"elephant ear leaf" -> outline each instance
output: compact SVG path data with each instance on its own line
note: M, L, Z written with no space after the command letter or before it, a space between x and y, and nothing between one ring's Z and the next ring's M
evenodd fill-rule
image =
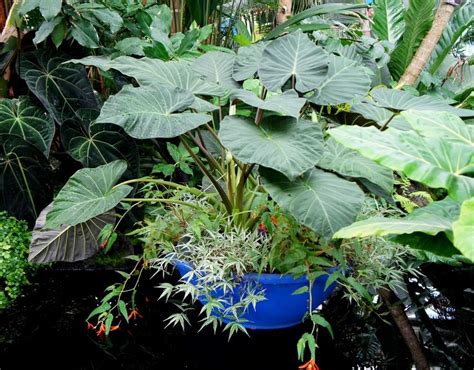
M0 186L1 196L0 203L1 207L17 218L26 220L32 222L38 217L40 210L50 202L52 197L51 190L49 186L49 167L44 154L35 147L17 136L0 134Z
M405 28L404 15L405 11L402 0L378 0L374 9L373 30L380 40L387 40L395 45L403 33Z
M461 209L460 217L453 225L454 246L467 258L474 262L474 197L467 200L462 204Z
M26 142L34 146L42 152L48 158L51 143L54 135L55 129L54 122L44 110L32 104L28 97L21 97L18 99L0 99L0 134L12 135L20 137Z
M29 254L29 262L36 263L47 263L60 261L65 262L74 262L86 259L94 255L98 250L98 236L106 224L115 224L115 217L111 211L94 217L87 221L74 226L68 225L62 225L57 229L49 230L44 228L48 213L52 210L53 204L51 204L43 210L37 220L33 231Z
M116 161L94 168L87 168L77 171L68 181L55 198L52 209L48 212L45 228L52 229L56 229L63 225L67 225L74 226L83 223L112 209L119 203L132 191L132 187L127 185L122 185L114 186L126 170L127 166L126 161Z
M37 51L23 54L20 61L20 76L27 84L30 91L35 95L58 124L61 124L66 121L79 119L78 114L81 110L98 110L98 104L93 90L85 69L82 65L69 64L63 64L69 60L65 55L52 55L47 49L41 49Z

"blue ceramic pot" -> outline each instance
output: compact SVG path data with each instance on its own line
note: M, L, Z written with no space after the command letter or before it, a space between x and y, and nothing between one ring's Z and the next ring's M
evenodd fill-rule
M249 329L278 329L290 327L300 324L309 309L309 292L296 295L291 294L298 289L309 284L305 276L295 279L291 275L287 275L264 273L260 274L256 273L248 273L243 276L242 281L236 288L232 294L234 301L239 299L239 287L244 290L247 283L260 287L265 290L265 300L261 301L256 304L256 310L251 305L247 312L243 313L242 317L247 320L242 325ZM336 282L332 283L325 291L325 285L329 275L324 275L316 278L312 291L313 309L316 308L328 298L336 286ZM175 265L182 277L193 269L189 264L177 261ZM206 304L206 298L199 298L202 304ZM215 296L224 295L216 289ZM330 273L337 269L334 268L327 271ZM192 279L190 283L196 283Z

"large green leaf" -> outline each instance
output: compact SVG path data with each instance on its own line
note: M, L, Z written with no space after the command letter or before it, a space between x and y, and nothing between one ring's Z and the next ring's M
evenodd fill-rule
M82 109L98 109L97 101L91 85L84 67L79 65L63 64L68 59L62 55L54 56L46 49L42 49L37 51L23 54L20 63L20 75L26 82L29 88L36 96L59 125L68 120L74 120L78 118L78 112Z
M409 178L434 188L446 188L453 199L462 200L474 196L474 180L464 175L473 170L474 162L474 152L466 149L465 145L450 142L437 138L423 137L412 131L400 131L392 128L382 132L373 127L364 128L356 127L342 126L328 131L332 137L345 146L357 151L364 156L392 169L398 171L402 171Z
M36 44L38 44L45 40L53 31L63 20L63 18L64 17L58 16L52 19L53 20L43 22L36 32L33 41Z
M209 115L197 113L179 113L192 105L195 99L192 93L180 89L163 86L148 86L136 88L126 85L120 92L106 101L97 120L98 123L112 123L120 126L131 136L138 139L159 138L167 138L176 137L204 124L212 120Z
M234 63L236 58L235 54L225 53L223 52L213 51L205 54L195 60L193 64L193 70L207 81L225 88L230 89L238 87L238 85L232 76Z
M390 235L411 234L415 232L419 232L431 235L435 235L441 232L449 232L452 228L452 224L459 214L459 203L447 198L438 202L434 202L423 208L417 208L414 212L403 218L395 218L375 217L360 221L343 228L336 233L333 238L348 238L374 236L383 236Z
M246 47L240 47L238 50L237 57L234 64L233 71L233 77L236 81L240 81L248 79L253 77L257 73L260 62L262 58L264 48L268 45L268 42L260 42Z
M23 140L39 149L47 158L49 155L49 151L55 130L54 122L45 111L32 103L28 97L21 97L18 99L0 99L0 135L13 135L21 137Z
M452 51L456 43L464 33L474 25L474 2L470 1L466 1L464 5L456 11L451 20L444 30L442 35L431 56L431 59L428 65L429 72L434 75L442 64L445 59Z
M292 118L277 119L273 117L263 122L258 126L251 120L233 116L228 116L222 121L219 133L221 141L232 153L238 160L248 163L257 164L274 169L291 178L300 175L314 166L321 156L323 149L322 131L319 125L313 122L304 120L298 121Z
M328 59L329 63L327 75L321 83L317 87L314 94L308 99L312 102L319 105L334 105L356 101L367 95L370 88L371 80L366 68L359 63L353 61L347 58L330 55Z
M405 28L404 16L405 10L402 0L380 0L376 2L374 9L373 26L373 32L377 35L379 40L387 40L395 45L403 33Z
M52 193L49 184L50 173L48 164L42 152L17 136L9 135L0 135L0 186L1 196L0 205L6 210L17 218L32 221L37 218L41 210L51 199Z
M261 99L252 92L247 90L240 89L236 90L233 90L231 94L232 99L237 99L253 107L275 112L285 115L297 118L300 116L300 112L306 102L305 98L299 98L298 94L293 90L288 90L281 94L277 94L269 96L264 100Z
M98 48L100 40L97 31L94 26L91 22L85 19L79 18L74 18L70 21L71 25L71 36L81 45L87 48L92 49Z
M124 161L115 161L108 164L100 166L96 168L87 168L79 170L72 176L54 199L53 207L49 212L47 216L46 229L57 229L64 225L76 226L95 217L103 214L111 210L131 192L132 187L126 185L114 186L127 169L127 163Z
M387 194L392 194L394 183L393 174L391 170L378 164L372 160L368 159L338 143L334 139L330 138L326 143L323 155L317 165L319 167L336 172L342 175L357 178L363 178L380 187Z
M474 111L466 109L460 109L451 106L444 101L427 95L421 96L415 96L405 91L395 89L381 88L373 89L370 94L376 106L386 108L396 111L410 110L409 109L421 111L444 111L453 113L461 117L470 117L474 116Z
M405 14L405 20L406 26L401 40L391 55L391 60L389 64L390 71L394 79L397 80L401 77L410 63L414 55L425 35L429 30L432 24L433 18L433 11L436 4L436 0L411 0L408 8Z
M123 133L121 128L113 124L97 123L93 123L85 127L76 123L65 123L61 129L61 134L62 140L66 149L71 156L82 163L86 167L95 167L118 160L124 160L129 164L123 177L129 179L137 176L139 167L139 158L138 149L133 139Z
M336 231L352 223L360 210L364 199L364 194L356 184L340 178L333 174L316 169L311 169L300 177L291 180L282 174L270 169L261 168L260 173L263 178L264 186L275 201L287 210L300 222L326 238L331 238Z
M474 262L474 198L469 198L471 199L466 200L462 205L459 219L453 224L454 246L461 251L463 255L469 259Z
M328 66L328 55L321 47L317 46L311 41L307 35L300 31L297 31L274 41L265 47L258 71L261 81L266 88L271 91L278 91L291 79L295 79L295 89L301 92L306 92L316 88L325 78Z
M115 215L111 212L105 213L75 226L65 225L56 230L50 230L44 229L47 215L52 208L52 203L42 211L37 220L33 231L29 254L29 262L36 263L48 263L60 261L67 262L74 262L86 259L97 253L99 248L97 239L101 231L106 224L115 224Z
M427 111L423 112L419 111L406 111L401 113L402 116L411 127L414 130L423 136L428 137L438 138L465 145L467 146L466 150L474 151L474 127L465 124L463 120L456 115L445 112L431 112Z

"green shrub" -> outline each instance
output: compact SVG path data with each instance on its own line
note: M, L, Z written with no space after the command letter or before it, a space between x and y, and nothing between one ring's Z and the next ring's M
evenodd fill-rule
M26 223L9 216L6 212L0 212L0 309L4 308L20 295L22 286L28 283L27 274L30 267L27 261L28 253L28 248L31 236Z

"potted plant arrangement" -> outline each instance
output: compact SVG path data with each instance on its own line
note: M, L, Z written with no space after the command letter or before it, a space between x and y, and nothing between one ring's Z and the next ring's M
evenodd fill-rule
M369 48L357 50L359 57L348 58L346 47L318 41L299 30L277 39L240 48L237 54L231 51L211 51L194 60L164 61L147 58L119 57L115 59L95 57L72 61L107 70L113 69L136 81L105 101L95 123L119 125L132 138L159 145L161 140L174 140L187 155L183 163L156 168L163 174L132 178L126 176L127 162L119 160L94 168L82 169L75 173L55 198L54 203L40 215L36 228L31 254L37 259L60 253L80 253L84 259L97 251L97 239L109 248L118 224L134 208L146 205L146 218L133 233L144 240L144 253L130 274L124 273L124 282L111 287L102 303L90 316L97 316L101 331L108 333L119 316L125 319L137 314L133 299L128 304L123 297L134 290L129 283L134 275L150 266L162 272L175 265L183 277L177 286L162 285L164 299L180 292L203 304L204 324L216 327L222 321L231 334L239 329L288 327L309 315L315 325L330 326L314 309L327 297L345 268L337 242L331 239L338 230L353 223L364 202L364 190L384 196L392 194L394 181L391 170L343 146L327 135L327 129L335 126L334 112L348 111L365 116L373 125L382 127L399 112L409 108L393 102L394 98L407 100L410 93L385 89L373 90L368 100L373 74L366 64L373 65ZM306 333L298 345L301 358L307 343L314 360L315 340L313 333ZM172 171L177 168L193 177L198 186L190 186L176 181ZM185 325L187 305L170 319L171 323ZM433 108L433 101L424 96L423 104ZM439 109L457 109L437 103ZM73 247L63 246L73 238ZM200 170L192 173L189 164Z

